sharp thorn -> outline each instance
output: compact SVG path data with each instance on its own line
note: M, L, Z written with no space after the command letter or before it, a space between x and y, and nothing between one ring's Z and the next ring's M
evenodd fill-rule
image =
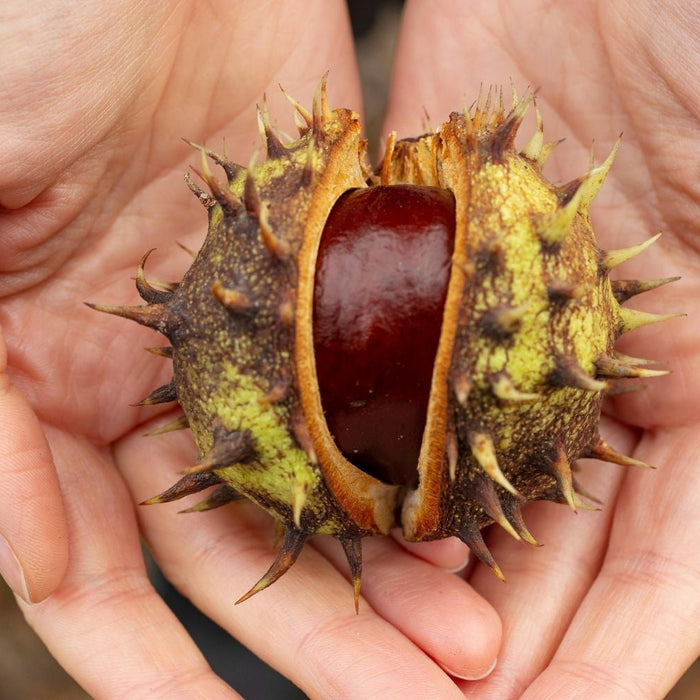
M296 127L300 138L309 132L309 128L303 120L302 120L297 112L293 112L293 117L294 123Z
M458 461L458 443L457 436L454 430L448 430L446 437L446 453L449 477L452 484L456 481Z
M562 306L571 301L579 300L585 294L585 289L583 285L570 283L563 281L552 281L547 288L548 300L555 306Z
M534 133L525 147L522 152L523 156L535 162L539 163L543 148L544 142L543 119L540 111L535 101L533 99L534 108L536 119L536 128Z
M249 168L246 178L244 188L244 202L247 213L257 219L261 209L261 202L255 181Z
M185 137L182 137L182 140L191 147L201 153L205 158L208 157L218 164L221 164L225 159L220 156L207 148L203 145L195 142ZM208 167L208 165L204 167Z
M515 82L511 76L510 80L511 94L512 103L513 107L517 106L519 102L519 98Z
M635 358L628 358L629 360L636 361L636 365L628 362L621 358L606 357L602 357L595 361L597 377L618 378L651 378L670 374L669 370L655 370L639 366L640 361Z
M316 454L310 432L307 424L302 412L298 410L292 413L291 418L291 426L297 442L305 453L310 464L314 465L318 464L318 458Z
M293 521L297 529L301 529L301 518L303 509L307 499L308 489L308 483L301 481L294 481L292 485L292 501Z
M475 495L478 502L489 517L512 537L519 541L520 536L505 515L503 508L492 481L486 478L475 478L474 483Z
M135 404L132 405L139 407L148 406L177 401L177 392L174 384L172 381L159 387L153 391L147 396Z
M230 311L235 313L247 311L252 307L252 299L246 294L239 290L226 287L219 281L215 281L212 290L214 296L220 304Z
M662 361L650 359L633 357L622 353L616 350L614 352L614 359L625 364L633 366L638 366L653 365L664 364L664 362Z
M148 352L154 355L163 357L171 359L173 356L173 352L174 348L171 346L157 346L145 348L147 352Z
M658 240L662 233L658 234L637 245L622 249L609 250L602 253L600 263L602 270L606 273L630 259L640 254Z
M266 100L264 100L262 110L258 105L256 107L258 126L263 144L265 145L268 158L278 158L286 154L287 150L280 139L275 132L271 125Z
M473 115L472 120L476 123L477 119L479 119L481 114L481 108L483 88L483 83L480 83L479 90L476 101L469 107L469 113Z
M235 604L240 604L266 588L279 579L296 561L307 539L307 534L294 528L286 528L281 547L273 563L268 570L258 582L246 593L237 600Z
M589 171L593 170L596 166L595 165L595 139L592 139L590 152L589 153ZM618 142L621 138L622 134L619 135ZM614 146L616 148L617 146L617 142Z
M348 562L353 585L353 591L356 614L359 614L359 604L361 588L362 566L362 559L361 538L359 537L345 537L339 538Z
M627 308L620 308L621 329L620 333L626 333L651 324L685 316L686 314L682 313L660 314L655 314Z
M468 433L468 438L472 453L478 464L490 478L512 494L517 495L517 491L503 473L498 463L494 444L491 436L484 432L472 431Z
M599 166L591 169L583 179L580 188L581 192L580 205L582 211L587 211L592 201L602 187L603 183L607 176L616 154L619 147L622 135L620 134L606 160Z
M426 107L424 105L423 108L422 126L424 131L430 134L435 133L436 130L429 114Z
M457 372L453 378L452 383L452 389L456 398L458 403L463 407L467 406L468 398L472 388L472 381L466 373L462 372Z
M144 326L154 329L167 336L171 331L171 315L167 306L159 303L140 306L115 306L95 304L89 302L85 302L88 307L101 312L122 317L136 322Z
M322 78L317 88L313 101L312 116L313 122L312 127L317 141L322 135L324 125L330 119L332 115L328 105L326 88L328 72Z
M306 124L307 129L313 127L313 115L296 100L287 93L280 84L280 89L285 97L293 107L296 113L303 119Z
M605 397L613 397L620 396L641 391L647 388L645 384L629 384L623 385L613 381L608 387L605 392Z
M184 176L185 183L205 208L208 209L215 205L216 200L196 184L189 173L187 171Z
M583 190L580 185L571 196L566 203L560 205L556 212L545 219L539 226L539 235L545 245L550 246L558 246L562 244L579 210L583 194Z
M548 380L549 385L555 387L570 387L592 392L599 392L605 390L607 386L606 382L598 380L588 374L585 369L581 367L575 359L565 358L557 358L555 368L549 373Z
M179 282L168 282L160 280L154 280L150 280L150 284L159 291L166 292L170 295L177 290L179 286Z
M491 103L493 86L489 86L487 93L485 102L483 110L483 115L486 120L489 117L491 109Z
M461 540L466 544L478 559L488 566L501 581L505 581L505 577L487 547L480 531L476 525L472 523L468 523L463 525L458 535Z
M150 282L146 279L144 269L146 261L155 249L151 249L144 254L137 268L136 283L136 287L139 294L143 300L150 304L159 303L164 303L168 301L177 287L175 283Z
M538 165L542 168L551 155L551 154L558 145L562 143L565 139L561 138L544 144L540 155L538 159Z
M574 504L576 509L587 511L599 511L602 509L598 506L592 505L587 503L582 500L577 493L574 493Z
M480 320L480 324L483 331L491 337L497 340L505 340L519 330L520 326L528 311L530 304L526 303L518 306L504 306L491 309L484 313Z
M631 466L647 468L653 468L652 466L642 461L622 454L618 452L613 448L598 434L584 456L601 460L617 464L623 466Z
M191 507L179 511L179 513L186 513L203 512L218 508L232 502L245 498L233 488L225 484L220 484L207 498Z
M391 172L392 160L397 138L397 134L396 131L391 131L387 137L384 155L382 162L380 174L380 185L389 185Z
M225 171L229 184L233 182L238 176L243 168L239 164L231 162L225 155L220 155L212 151L201 145L184 138L183 139L186 143L210 159ZM205 171L210 170L208 164L204 165Z
M556 479L560 494L575 513L578 505L573 485L573 478L570 464L563 445L558 445L556 456L549 463L550 468L549 473Z
M179 247L191 257L195 259L197 255L196 251L186 246L180 242L179 241L175 241L176 245Z
M516 135L519 128L531 103L534 101L534 96L531 92L521 100L514 102L513 106L510 112L503 122L495 129L491 138L492 150L492 157L498 158L506 151L512 150ZM494 115L495 119L502 118L502 108L499 110L495 110Z
M642 280L617 280L611 281L612 292L619 304L622 304L632 297L637 295L657 288L670 283L680 280L681 278L677 276L662 279L641 281Z
M267 142L265 125L262 111L259 105L256 104L256 118L258 130L261 141L265 147L267 152ZM266 102L265 96L263 96L264 101Z
M242 204L239 198L231 192L228 186L222 186L218 181L209 168L202 172L193 166L191 166L192 171L196 173L208 186L213 198L222 208L228 215L236 215L241 208ZM208 161L204 161L208 166Z
M169 432L189 428L189 422L186 416L184 414L175 419L145 433L145 436L150 437L161 435Z
M232 466L249 461L255 456L255 451L252 437L250 431L230 431L221 425L215 428L213 445L207 454L195 465L185 470L185 474L207 471Z
M280 260L287 260L291 255L291 247L289 242L276 235L270 223L267 202L262 202L258 216L258 222L263 243L269 252L275 257Z
M201 491L205 489L220 483L219 477L212 472L186 475L179 479L175 484L165 491L140 503L139 505L149 505L160 504L170 502Z
M532 401L541 397L538 393L527 392L523 392L517 389L507 372L503 371L492 375L491 380L491 389L496 397L504 401Z
M521 506L521 499L508 494L504 494L502 500L502 504L505 516L513 526L523 541L534 546L539 546L537 541L530 532L526 526L522 515Z

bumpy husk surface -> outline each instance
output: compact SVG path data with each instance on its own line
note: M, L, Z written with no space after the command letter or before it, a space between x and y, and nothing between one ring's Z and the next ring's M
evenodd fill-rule
M290 567L310 534L333 534L345 547L358 596L361 568L361 538L401 525L407 540L428 540L457 535L501 577L480 533L484 526L495 521L517 539L536 543L524 524L521 508L528 500L547 499L585 508L570 467L577 458L594 457L624 465L641 464L614 451L597 433L602 399L611 380L663 374L616 352L613 345L621 333L664 318L622 308L624 300L671 280L610 282L609 271L656 239L630 249L604 252L597 247L587 210L609 171L617 145L606 162L564 186L555 186L542 175L542 167L554 144L544 144L540 114L536 132L522 152L514 149L515 134L534 97L514 98L511 111L479 103L470 112L455 113L434 133L399 142L390 136L383 165L373 174L367 164L359 119L350 109L329 110L322 83L310 113L292 100L302 122L298 140L283 145L264 112L258 115L268 158L246 169L202 148L202 177L209 191L187 182L209 212L208 238L181 283L164 287L149 284L140 265L137 284L146 306L95 308L132 319L166 334L173 348L160 351L173 359L174 379L141 402L179 401L185 416L170 428L191 427L200 458L178 483L146 503L162 503L214 486L215 490L194 509L205 511L245 496L266 510L284 526L283 543L271 568L243 599L269 585ZM351 464L337 449L324 419L313 354L313 298L315 265L322 231L331 208L345 190L376 185L411 184L449 188L456 201L456 239L415 489L384 484ZM207 158L224 169L225 185L212 174Z

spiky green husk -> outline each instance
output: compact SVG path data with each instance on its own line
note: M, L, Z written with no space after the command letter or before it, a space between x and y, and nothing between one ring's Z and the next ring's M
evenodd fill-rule
M199 460L176 485L145 503L163 503L216 485L217 489L194 510L209 509L243 497L255 501L285 526L282 548L269 571L241 600L269 585L293 564L309 534L335 534L348 555L357 602L361 572L360 538L400 524L407 539L425 540L457 535L498 574L502 575L480 535L482 526L495 521L516 538L535 543L524 522L520 507L529 500L546 499L568 503L573 509L584 506L571 474L571 462L581 457L595 457L622 464L641 464L614 451L598 435L601 401L610 379L661 374L641 366L643 362L615 353L614 342L621 333L664 318L620 307L624 300L671 280L610 282L609 270L645 249L652 240L624 251L599 251L590 224L587 211L610 168L615 150L601 166L560 188L549 183L541 171L553 144L544 144L540 113L536 132L524 150L516 153L513 139L533 96L515 97L511 112L478 104L470 113L455 114L436 132L408 142L389 137L385 160L376 177L368 171L358 117L348 110L329 111L322 82L310 113L291 100L302 122L299 139L284 145L271 127L265 110L258 117L268 159L244 168L202 148L202 176L210 192L186 180L209 213L209 233L201 250L180 285L149 284L140 265L136 284L147 305L140 307L95 307L152 327L169 337L173 349L151 349L173 359L174 381L152 392L139 405L178 400L186 417L168 428L191 427L200 453ZM415 491L404 492L362 473L339 454L325 423L316 381L312 337L312 304L315 262L324 223L335 201L347 189L377 184L426 184L451 189L456 200L456 241ZM208 158L223 167L228 182L221 184L208 167Z

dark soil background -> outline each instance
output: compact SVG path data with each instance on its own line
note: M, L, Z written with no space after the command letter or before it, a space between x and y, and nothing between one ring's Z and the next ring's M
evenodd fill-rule
M61 669L23 619L8 588L0 581L0 700L85 700L90 697ZM153 579L159 591L188 629L216 672L248 700L294 700L306 698L303 693L236 642L223 630L203 616L171 587L154 568ZM367 134L372 145L369 150L378 143L397 28L402 4L401 0L348 0L357 41L359 67L362 74ZM700 659L668 696L667 700L698 700L700 696Z

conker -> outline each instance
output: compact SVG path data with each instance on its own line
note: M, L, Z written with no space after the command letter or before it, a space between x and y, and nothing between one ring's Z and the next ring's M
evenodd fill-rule
M619 335L674 315L653 315L625 307L628 298L674 280L611 280L610 271L647 248L657 237L627 249L601 251L591 227L589 209L612 164L617 145L603 163L565 185L552 184L541 170L555 143L546 144L538 112L535 133L521 150L515 136L534 95L515 96L507 113L499 96L452 115L434 132L410 139L388 138L383 162L375 171L366 160L362 126L352 109L329 109L323 81L310 112L291 99L300 121L300 138L284 142L261 109L259 123L268 159L245 168L201 147L204 191L189 178L187 183L208 212L209 234L180 283L149 282L140 263L135 283L144 305L92 307L133 320L165 335L171 345L151 349L173 360L173 380L151 392L139 405L177 401L184 415L159 431L190 427L199 453L177 483L143 503L165 503L213 487L203 500L187 510L206 511L246 497L271 514L285 531L274 563L239 602L270 585L290 568L310 535L333 534L344 548L358 605L362 569L361 539L400 526L406 540L425 541L456 535L499 577L504 577L481 535L481 528L495 522L515 539L536 544L521 511L526 502L542 499L587 507L573 468L577 459L590 457L629 466L642 463L611 448L598 430L604 392L618 379L651 377L665 373L614 349ZM214 176L208 160L223 167L226 184Z
M317 373L326 420L339 449L354 464L388 484L414 484L417 478L416 468L426 416L431 379L440 332L454 238L455 222L454 196L447 190L434 187L398 185L356 189L345 193L334 206L323 230L317 263L314 302L314 341Z

